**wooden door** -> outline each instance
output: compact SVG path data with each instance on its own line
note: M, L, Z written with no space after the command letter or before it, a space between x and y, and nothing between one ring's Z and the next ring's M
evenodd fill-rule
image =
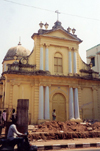
M65 121L66 119L66 113L65 115L66 111L66 103L65 98L61 93L57 93L53 96L52 105L52 110L55 109L56 111L56 121Z
M20 131L24 133L28 131L28 115L29 101L28 99L19 99L17 102L17 123L19 127Z

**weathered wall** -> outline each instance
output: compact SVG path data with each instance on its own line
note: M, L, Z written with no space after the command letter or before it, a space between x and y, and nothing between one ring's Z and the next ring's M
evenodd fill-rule
M79 108L80 112L80 117L83 119L95 119L99 120L100 112L99 110L100 106L100 100L99 102L100 96L100 87L96 81L89 81L89 82L86 80L70 78L53 77L43 76L39 77L33 76L22 76L20 75L18 76L13 75L8 77L5 86L5 90L6 94L5 99L5 108L16 108L17 106L17 100L20 99L29 99L29 122L32 123L37 123L38 121L38 115L39 109L38 111L39 101L39 87L41 83L44 87L44 91L46 85L49 85L49 93L50 113L50 120L52 120L52 111L54 106L54 102L58 99L58 107L57 111L59 108L59 103L60 99L59 98L64 98L63 101L65 103L60 105L64 106L63 105L65 106L64 112L65 112L64 118L65 117L64 121L67 120L69 120L69 88L70 86L74 88L73 89L77 87L78 89ZM60 120L63 116L64 115L58 115ZM9 113L11 113L11 110L9 110ZM60 97L57 98L57 95L58 96ZM63 112L60 114L64 114ZM45 97L45 92L44 95ZM61 118L59 117L62 116Z

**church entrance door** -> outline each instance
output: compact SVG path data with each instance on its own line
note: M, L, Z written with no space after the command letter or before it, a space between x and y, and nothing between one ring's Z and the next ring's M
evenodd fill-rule
M52 109L55 109L56 111L56 121L66 121L66 101L64 95L63 95L60 93L56 93L55 95L54 93L52 104Z

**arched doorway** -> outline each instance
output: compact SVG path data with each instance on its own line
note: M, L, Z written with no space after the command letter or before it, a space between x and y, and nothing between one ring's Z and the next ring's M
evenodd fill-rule
M56 111L56 121L65 121L66 119L66 101L64 95L60 94L62 93L57 93L55 94L54 95L52 101L52 110L55 109Z

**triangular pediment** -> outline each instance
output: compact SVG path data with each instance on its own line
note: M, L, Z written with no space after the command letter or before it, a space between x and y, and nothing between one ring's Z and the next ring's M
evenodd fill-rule
M77 37L69 33L68 33L62 29L55 29L57 30L53 30L43 34L43 36L53 37L58 38L67 39L65 40L70 40L73 41L71 40L76 41L80 41Z

